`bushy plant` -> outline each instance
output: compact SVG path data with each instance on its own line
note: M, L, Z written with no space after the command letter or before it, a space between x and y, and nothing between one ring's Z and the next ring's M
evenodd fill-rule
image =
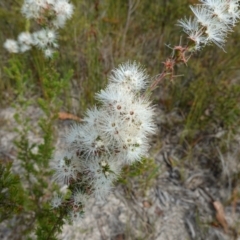
M149 171L144 189L157 174L158 168L150 159L144 158L144 164L138 165L150 149L152 136L157 132L157 117L151 99L157 104L156 96L160 85L166 92L166 99L157 99L168 112L178 107L184 116L182 139L193 142L197 131L208 129L214 119L232 131L239 116L238 98L239 94L238 86L231 84L225 88L226 81L207 81L202 67L191 65L190 59L209 51L210 45L215 44L223 51L229 34L234 31L240 17L239 0L204 0L190 7L195 17L180 19L176 25L182 27L185 34L179 44L166 50L169 55L163 63L163 71L152 79L146 74L147 70L134 61L127 61L136 55L135 59L141 60L148 65L148 50L141 49L142 52L137 55L138 48L127 52L129 39L134 46L134 38L129 31L132 15L136 18L141 17L140 13L135 11L139 5L143 13L153 6L147 2L129 1L127 6L123 1L106 1L104 7L108 7L107 16L99 21L100 9L98 1L94 4L82 1L78 3L83 9L91 6L94 13L85 29L82 53L75 56L75 61L80 61L81 65L80 70L72 71L68 60L62 66L61 59L69 60L70 55L61 53L61 42L66 36L56 42L62 33L57 33L72 16L75 8L68 0L45 0L39 1L25 0L20 11L26 19L26 30L19 34L16 41L9 38L3 43L3 47L11 54L4 70L5 82L0 87L9 91L16 100L14 106L17 112L15 118L18 128L15 130L18 136L15 142L17 157L23 170L22 175L11 172L11 164L2 162L0 170L1 188L1 222L16 217L23 227L19 232L24 236L40 239L57 239L57 233L61 231L65 219L76 220L84 216L84 208L90 198L104 200L116 182L127 185L126 179L130 176L139 177L145 171ZM64 148L54 154L54 140L57 136L54 130L60 112L64 109L71 109L70 95L77 93L81 96L77 106L82 112L81 123L74 123L64 138ZM42 143L31 143L28 138L29 134L34 131L31 118L25 115L29 106L39 107L42 115L37 121L37 127L42 139ZM114 52L114 62L127 62L111 70L114 64L108 64L101 51L104 35L108 31L110 43L115 36L115 41L112 45ZM67 190L63 194L57 185L51 182L51 177L62 186L67 186ZM182 77L177 74L188 65L190 71ZM157 18L150 15L149 24L158 24ZM148 32L148 27L134 24L136 32L141 28ZM79 89L75 89L76 78L82 78ZM111 8L119 8L119 15L112 15ZM125 26L122 23L122 13L127 13ZM165 31L165 20L162 19L161 31ZM174 5L165 2L166 8L173 9ZM194 81L194 71L202 77ZM102 87L108 74L108 85ZM149 69L154 65L154 60L149 62ZM210 114L211 103L215 110ZM26 219L31 223L24 227ZM86 20L83 15L78 22ZM117 35L120 28L123 36ZM183 14L181 8L176 14ZM157 73L156 67L150 72ZM39 50L44 51L44 58ZM88 102L97 104L89 106ZM17 189L15 197L13 191ZM176 39L180 37L177 32ZM86 107L90 107L85 113Z

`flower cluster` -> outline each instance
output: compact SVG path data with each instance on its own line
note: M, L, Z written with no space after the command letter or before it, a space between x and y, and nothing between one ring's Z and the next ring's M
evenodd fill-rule
M71 18L73 11L73 5L68 2L68 0L25 0L22 7L22 14L28 19L32 19L36 20L39 24L43 25L48 25L48 26L52 25L56 28L59 28L64 26L67 19Z
M55 170L55 179L63 184L67 184L72 191L72 197L69 202L72 207L73 216L81 212L88 198L92 196L98 199L104 199L111 189L113 183L118 177L123 166L141 160L141 157L147 154L149 147L149 136L155 132L155 126L153 118L154 111L148 99L143 93L147 86L147 76L144 69L135 63L126 63L113 70L109 78L109 83L105 89L96 94L96 98L101 104L88 110L81 125L73 125L65 139L66 149L58 156L56 156L53 167Z
M240 0L201 0L201 4L197 4L190 7L195 16L194 18L184 19L179 20L178 25L183 27L184 32L188 34L190 40L193 42L192 51L195 51L200 49L204 46L210 43L215 43L218 47L223 48L226 41L227 34L231 31L236 24L240 17L239 4Z
M44 27L38 31L31 33L27 32L23 32L18 35L17 41L11 39L7 39L4 44L4 48L13 53L21 53L25 52L29 50L34 46L44 51L44 55L48 58L53 56L54 49L58 47L56 40L57 34L56 29L63 27L67 19L71 18L73 11L73 5L66 0L25 0L22 7L22 14L28 19L32 19L36 21L40 25Z
M49 29L45 28L47 29L42 29L31 34L28 32L23 32L19 34L17 41L11 39L7 39L4 44L4 46L9 52L14 53L21 53L25 52L29 50L34 46L43 50L44 52L45 57L51 57L53 53L53 48L59 47L56 41L56 33L53 29Z

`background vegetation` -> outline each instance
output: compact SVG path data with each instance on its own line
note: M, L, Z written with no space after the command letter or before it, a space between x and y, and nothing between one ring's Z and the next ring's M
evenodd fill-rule
M164 0L91 0L71 0L74 6L74 15L64 28L59 31L59 50L52 60L45 59L42 53L37 48L22 54L8 54L4 48L0 47L0 109L14 107L16 123L15 158L20 160L24 174L14 173L10 170L14 160L8 158L4 149L0 147L0 160L1 164L0 175L0 220L5 221L20 215L16 223L23 226L18 240L35 233L39 239L55 239L57 232L61 227L64 211L53 214L48 203L52 197L51 192L58 187L47 185L52 174L48 166L58 134L56 130L64 119L59 119L59 112L70 113L81 118L87 108L94 104L94 94L105 86L107 77L112 68L123 62L130 60L139 62L145 66L153 79L161 72L165 60L172 52L171 48L185 39L184 34L176 25L178 19L191 14L189 5L198 2L193 0L170 1ZM239 105L240 95L239 74L240 44L239 40L240 26L237 26L229 38L224 52L215 46L209 46L191 58L187 66L183 65L174 70L174 80L165 79L155 91L153 101L157 109L167 115L173 113L180 116L172 121L163 121L159 115L160 130L153 139L153 154L161 150L165 134L175 134L179 136L176 145L180 145L183 150L179 161L172 160L170 167L177 167L181 169L181 182L188 177L184 173L186 169L195 164L202 169L209 170L217 182L224 170L219 155L219 151L223 154L227 153L239 134ZM29 23L25 21L20 12L22 1L2 0L0 4L0 46L9 38L15 39L19 33L25 30ZM125 180L132 176L138 184L140 191L150 186L158 174L159 169L152 159L147 162L145 158L144 164L124 169L123 178L117 183L128 189L135 185ZM34 120L43 141L39 143L31 143L27 135L33 131L32 116L25 114L29 106L40 108L43 113L40 118ZM240 169L236 168L230 180L233 191L239 187ZM223 134L208 143L209 148L202 148L195 154L195 145L203 144L205 140L219 132ZM6 128L6 122L0 119L1 129ZM240 234L237 224L233 236ZM238 188L235 201L239 201L240 193ZM29 28L36 31L36 26L32 23ZM198 161L203 155L207 160ZM233 161L239 164L239 157ZM230 198L222 204L229 204ZM145 181L137 176L144 176ZM27 221L32 224L23 224Z

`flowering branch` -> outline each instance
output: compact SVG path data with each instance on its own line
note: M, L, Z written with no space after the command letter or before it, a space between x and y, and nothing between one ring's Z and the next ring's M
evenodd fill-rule
M71 198L64 202L59 201L59 196L53 199L52 206L56 207L68 204L70 218L73 220L82 216L84 207L91 195L100 200L105 199L112 187L113 182L117 179L123 166L141 160L141 157L147 154L149 147L149 136L155 132L155 126L153 118L154 112L149 100L140 94L147 88L148 78L143 68L135 63L126 63L113 70L109 78L109 83L105 89L96 94L96 99L102 104L88 110L81 125L73 125L65 139L66 149L55 157L53 168L56 172L54 178L62 184L67 184L72 193Z
M73 13L73 5L67 0L24 0L21 10L22 14L29 20L36 20L37 24L43 27L42 29L33 33L25 32L19 33L17 41L11 39L7 39L4 44L4 48L8 50L11 53L23 53L29 50L34 46L44 51L45 58L51 58L55 50L58 46L57 41L57 35L56 30L63 27L68 19L70 19Z
M205 46L213 43L224 50L224 45L226 41L227 36L229 32L233 31L233 28L240 19L239 0L201 0L201 4L196 4L190 7L195 16L188 19L186 18L179 20L177 25L183 28L183 30L188 36L188 42L183 46L179 45L174 47L170 58L163 62L164 66L162 73L159 76L150 86L150 91L153 91L160 82L168 75L170 75L170 79L173 79L174 75L174 67L179 64L185 63L186 65L189 60L194 52L199 51Z
M55 179L62 184L67 184L71 192L71 196L68 200L64 201L58 196L54 198L52 204L53 208L63 206L68 206L71 220L74 220L82 216L86 203L91 195L98 199L104 199L111 189L113 183L118 177L123 166L141 160L141 157L147 154L149 147L149 136L155 132L155 125L153 120L154 112L149 100L145 94L147 89L151 93L164 78L170 75L170 79L174 78L174 69L177 64L187 64L193 53L200 50L205 46L212 43L223 49L224 44L228 34L233 28L240 17L239 6L239 1L233 0L201 0L202 4L198 4L190 7L196 17L193 18L178 20L178 25L182 27L184 32L188 34L188 44L175 46L170 57L164 62L164 68L162 72L150 86L148 86L148 77L143 69L135 63L126 63L113 70L109 78L109 82L106 88L96 95L96 99L100 102L100 105L88 110L81 125L73 125L65 139L66 149L56 156L53 166L55 170Z

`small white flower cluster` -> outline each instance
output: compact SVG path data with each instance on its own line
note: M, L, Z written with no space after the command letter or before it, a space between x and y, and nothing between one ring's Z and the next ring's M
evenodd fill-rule
M225 45L227 35L233 28L240 19L239 0L201 0L201 4L197 4L190 7L193 12L195 16L194 18L184 19L179 20L178 26L183 27L184 32L188 34L190 40L192 40L194 45L192 48L192 52L200 49L204 46L210 43L214 43L219 47L223 49L224 43Z
M24 0L24 2L22 6L22 14L28 19L33 19L35 20L42 25L44 24L50 26L48 25L52 25L56 28L59 28L64 26L67 19L71 18L71 17L73 13L73 5L67 0Z
M57 208L61 205L63 201L63 197L60 195L54 194L54 198L52 199L51 204L52 208Z
M147 97L143 96L143 92L147 86L147 76L144 69L135 63L126 63L113 70L109 78L109 83L105 89L96 94L96 98L100 101L101 105L88 110L82 124L73 126L65 138L66 150L56 157L53 166L55 173L55 179L61 183L69 185L73 193L72 202L74 212L82 209L86 203L89 196L93 196L99 200L104 199L111 189L113 183L118 177L123 166L141 160L141 157L147 154L149 149L149 136L155 132L154 111Z
M73 5L67 0L25 0L22 7L22 12L24 16L28 19L34 19L39 24L44 27L40 30L32 33L27 32L23 32L18 35L17 41L11 39L7 39L3 46L11 53L21 53L25 52L29 50L34 46L44 51L45 58L50 58L54 52L54 49L58 47L56 40L57 35L56 30L58 28L63 27L67 19L71 18L73 11Z
M59 46L56 42L56 33L54 30L50 29L42 29L38 31L37 31L32 34L28 32L24 32L20 33L17 39L17 41L11 39L7 39L4 44L4 48L8 50L9 52L14 53L23 53L29 50L34 46L38 47L38 48L43 50L44 52L45 57L51 57L53 53L53 48L55 48Z

